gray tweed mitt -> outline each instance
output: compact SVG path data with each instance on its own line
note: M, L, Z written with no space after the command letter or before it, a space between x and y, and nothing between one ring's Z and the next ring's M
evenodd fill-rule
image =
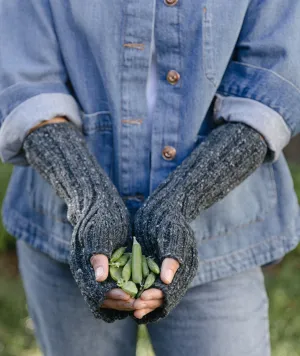
M161 264L164 258L169 257L175 258L181 264L171 284L167 286L158 279L153 287L161 289L164 293L164 302L163 306L146 315L141 320L135 319L139 323L146 323L156 321L168 315L171 310L176 306L187 291L189 285L196 274L198 266L198 254L194 234L189 224L198 214L223 198L244 180L264 162L267 152L267 145L258 132L242 123L228 123L213 130L202 144L196 147L192 153L158 187L137 212L134 221L134 232L143 249L144 254L154 257L157 263Z
M56 123L40 127L27 136L23 145L28 163L38 171L46 181L50 183L58 195L66 202L68 209L67 218L74 227L71 241L70 268L76 282L87 304L95 316L109 322L127 317L128 313L110 309L99 309L100 304L104 301L106 293L117 286L115 282L105 281L100 283L95 281L95 274L90 262L92 254L104 254L109 258L114 250L127 244L130 232L129 214L117 190L96 160L89 152L83 136L77 128L71 123Z

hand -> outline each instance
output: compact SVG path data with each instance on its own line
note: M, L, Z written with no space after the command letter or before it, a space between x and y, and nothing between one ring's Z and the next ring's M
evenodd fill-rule
M146 315L151 312L163 305L164 297L162 290L154 288L152 288L143 292L140 298L136 299L134 306L135 311L134 312L134 316L139 319L141 319ZM179 267L179 264L177 260L170 258L166 258L163 262L161 268L160 279L167 285L171 283L175 275L175 274Z
M111 234L106 225L97 213L93 217L89 219L88 226L81 225L83 230L79 232L75 227L73 235L71 253L72 271L75 271L74 276L84 297L95 317L103 319L104 321L111 322L118 319L123 319L129 315L125 311L129 308L125 308L124 311L120 308L111 309L101 308L101 306L107 297L107 293L117 288L117 283L111 279L107 279L109 270L108 265L108 259L113 251L117 248L126 244L127 234L117 235L115 236L123 242L113 245L111 253L93 255L91 251L101 251L103 248L101 236L106 235L109 239ZM89 238L95 241L88 241ZM108 219L110 222L114 219Z
M95 279L95 275L90 263L90 258L97 253L110 257L114 250L126 244L130 233L130 220L129 213L119 193L106 173L100 166L95 157L91 155L83 135L73 124L65 122L59 117L58 122L36 128L26 137L23 146L28 163L38 171L53 187L60 198L64 200L67 206L67 218L74 227L71 242L69 260L70 269L85 301L96 318L100 318L108 322L127 317L127 313L114 310L101 309L100 305L105 299L108 292L117 287L116 282L108 280L98 283ZM108 274L108 268L100 274L101 268L97 270L98 276L104 273Z
M182 214L177 210L175 205L165 203L165 199L161 198L158 203L156 197L160 195L157 192L153 202L151 195L147 202L140 208L135 217L134 226L134 232L142 247L144 254L152 257L159 263L165 264L168 259L177 261L177 271L169 283L165 283L168 269L163 266L162 271L162 277L154 282L153 289L159 289L162 293L156 292L155 298L161 299L158 308L158 303L145 307L141 306L142 302L136 302L135 307L144 310L139 312L133 312L137 323L146 323L153 322L166 317L169 313L180 301L186 292L191 281L196 273L198 265L198 253L193 231ZM143 297L146 297L148 293L144 293Z
M121 289L119 288L114 288L107 293L104 301L100 307L104 309L113 309L121 311L133 311L134 309L133 304L134 306L135 299L132 298ZM107 279L109 272L109 268L108 259L105 255L99 254L91 257L90 261L93 267L95 273L95 277L96 281L100 283L105 281Z
M114 288L106 294L106 298L101 306L103 308L127 311L134 311L134 316L140 320L145 315L149 313L163 304L163 292L159 289L152 288L144 292L141 297L135 300L119 288ZM91 263L94 269L96 282L103 282L108 276L108 271L109 269L107 256L103 255L94 255L91 259ZM160 278L166 284L170 284L172 281L176 272L179 267L179 262L173 259L167 258L162 263Z

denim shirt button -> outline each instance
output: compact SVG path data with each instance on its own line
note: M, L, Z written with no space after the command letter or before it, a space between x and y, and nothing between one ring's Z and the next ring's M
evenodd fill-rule
M162 157L166 160L173 160L175 158L176 154L176 149L174 147L170 146L165 146L162 152Z
M170 84L174 85L178 82L180 78L180 74L176 71L174 70L170 70L167 75L167 79Z
M168 6L173 6L177 4L178 2L178 0L164 0L165 4Z

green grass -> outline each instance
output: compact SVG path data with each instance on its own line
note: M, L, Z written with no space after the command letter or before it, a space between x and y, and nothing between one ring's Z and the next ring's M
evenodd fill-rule
M0 283L0 356L33 356L38 355L33 335L32 324L28 316L23 289L16 267L16 258L14 252L10 252L2 253L0 256L0 271L1 269Z
M266 282L270 303L270 317L271 339L273 347L273 356L300 356L300 350L299 342L300 332L300 306L299 302L300 290L300 255L299 250L290 254L282 264L269 271L266 277Z
M296 249L287 255L282 263L268 270L266 274L266 284L270 302L270 320L271 340L273 348L272 356L300 356L300 347L299 343L300 333L300 305L299 301L300 293L300 244ZM294 182L295 189L300 202L300 167L296 165L290 165L291 170Z
M266 274L266 283L268 292L270 299L270 320L271 338L273 351L272 356L300 356L300 348L299 344L300 332L300 246L286 257L282 263L269 269ZM25 303L25 299L20 279L16 270L16 263L13 251L0 253L0 268L1 272L0 281L0 356L36 356L40 355L36 347L34 340L31 322L28 316ZM154 354L151 347L146 327L141 327L138 331L137 356L153 356ZM0 164L0 203L4 194L11 167ZM12 241L4 231L0 220L0 251L3 251L12 246ZM300 168L292 164L291 168L298 197L300 198Z
M3 200L8 183L11 172L12 169L10 165L4 165L0 163L0 206L1 208L1 203ZM2 222L2 220L0 217L0 252L12 248L14 245L14 241L4 229Z
M295 190L298 196L299 202L300 200L300 167L294 164L291 164L290 167L291 172L293 177Z

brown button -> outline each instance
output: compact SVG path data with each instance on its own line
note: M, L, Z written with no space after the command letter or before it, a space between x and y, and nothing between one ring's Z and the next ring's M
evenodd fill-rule
M177 4L178 0L164 0L165 4L169 6L173 6Z
M170 84L174 85L178 82L180 78L180 74L174 70L170 70L167 75L167 79Z
M173 160L175 158L176 154L176 149L174 147L170 146L165 146L162 152L162 155L165 160Z

